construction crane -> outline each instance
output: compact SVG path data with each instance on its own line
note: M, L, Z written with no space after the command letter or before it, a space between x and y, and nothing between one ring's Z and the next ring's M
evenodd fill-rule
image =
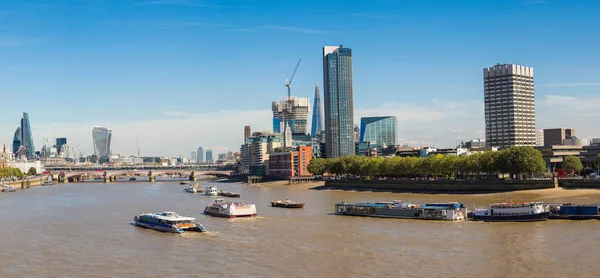
M285 82L284 86L287 87L288 99L291 97L291 84L297 70L301 61L301 59L299 59L296 65L294 70L289 79L286 78L286 82Z
M137 150L137 156L139 159L140 155L140 151L137 139L135 139L136 146Z

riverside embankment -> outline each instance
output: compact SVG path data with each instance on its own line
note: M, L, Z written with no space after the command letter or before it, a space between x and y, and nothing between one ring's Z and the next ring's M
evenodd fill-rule
M497 192L543 189L555 188L558 184L554 179L540 179L538 180L512 180L508 181L504 180L327 180L322 188L328 189L359 190L386 191L397 192L440 193L474 193Z

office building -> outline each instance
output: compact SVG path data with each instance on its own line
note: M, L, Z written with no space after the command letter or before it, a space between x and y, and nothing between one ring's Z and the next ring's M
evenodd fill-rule
M191 153L190 157L190 161L193 163L196 163L197 161L197 152L196 150L192 150Z
M19 148L21 145L21 127L17 127L13 137L12 152L14 154L16 154L19 149Z
M543 146L544 144L544 131L540 129L537 129L536 132L536 141L535 146Z
M244 129L244 143L251 135L251 127L249 126L245 126ZM200 153L200 151L197 152Z
M62 146L67 144L67 138L56 138L56 141L55 146L59 154L61 153Z
M382 116L380 117L362 117L359 131L360 135L359 142L368 142L373 146L377 146L382 147L396 144L396 134L397 118L394 116Z
M322 113L321 100L319 86L315 84L315 91L313 107L312 121L311 130L311 135L313 139L315 139L320 138L322 131Z
M354 155L355 151L354 135L353 108L352 66L352 53L351 49L340 46L325 46L323 49L323 63L325 126L326 156L329 158L334 158Z
M267 166L265 162L269 160L269 155L275 151L275 149L283 147L283 138L281 133L256 132L253 136L249 137L246 142L240 147L240 157L242 168L242 170L247 171L252 175L265 175Z
M28 114L24 112L21 121L21 146L25 146L26 152L27 157L34 157L36 154L34 145L34 141L32 135L29 118L28 119Z
M312 146L298 146L300 147L290 149L282 152L271 153L269 157L267 175L285 178L297 176L308 176L312 175L308 172L307 168L312 158Z
M200 147L202 146L198 147L197 151L196 160L197 163L203 163L204 161L204 151L202 147Z
M464 144L464 148L469 149L480 149L485 148L485 141L484 141L480 139L476 139L478 140L473 140L469 141Z
M212 150L206 150L206 162L208 163L212 163L214 162L213 158L213 154Z
M111 152L110 146L111 144L112 130L106 127L94 126L92 129L92 137L93 141L94 153L97 157L106 157L110 156Z
M512 64L497 65L483 70L484 76L484 97L485 125L486 139L489 146L499 147L504 148L512 146L534 146L536 141L535 126L534 83L534 68Z
M555 128L551 129L544 129L543 132L544 146L563 145L565 140L575 136L575 131L574 129L564 128Z
M282 132L286 122L290 127L292 133L307 133L307 120L309 108L309 98L299 98L295 96L287 97L287 95L283 101L276 101L272 102L273 122L273 132L277 133Z

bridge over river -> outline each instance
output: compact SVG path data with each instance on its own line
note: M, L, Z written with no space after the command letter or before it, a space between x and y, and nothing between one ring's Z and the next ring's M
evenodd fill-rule
M176 175L181 177L185 177L194 182L198 176L205 176L228 177L231 175L231 171L205 170L173 169L148 170L128 169L115 170L105 169L85 170L81 169L82 170L54 170L48 171L52 174L58 176L58 182L76 182L99 178L103 178L107 182L116 181L118 177L127 176L147 176L149 181L154 181L157 176L168 175L166 176Z

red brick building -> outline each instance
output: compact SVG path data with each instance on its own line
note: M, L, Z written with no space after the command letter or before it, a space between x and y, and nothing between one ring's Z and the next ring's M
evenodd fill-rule
M280 177L284 178L298 176L311 176L307 169L308 166L312 158L312 146L298 146L295 151L293 149L282 152L275 153L271 153L269 157L269 163L267 175Z

